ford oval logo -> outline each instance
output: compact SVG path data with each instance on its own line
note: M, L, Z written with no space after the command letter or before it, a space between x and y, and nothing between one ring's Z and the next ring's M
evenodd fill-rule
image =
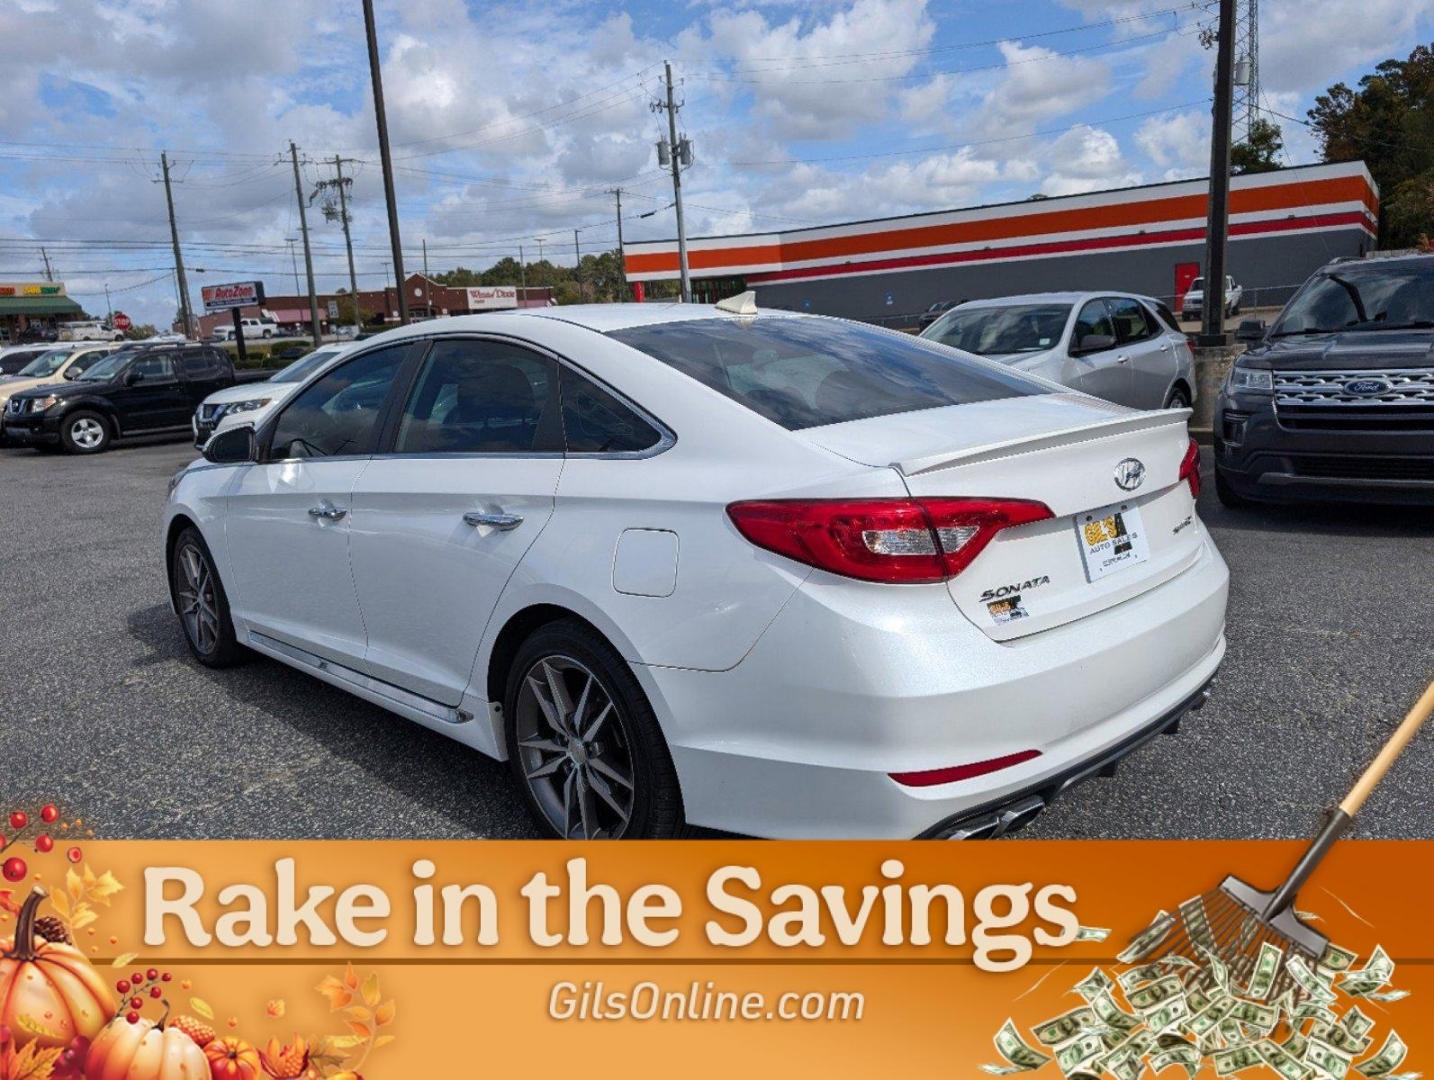
M1142 484L1146 470L1144 465L1140 460L1133 458L1126 458L1117 463L1114 472L1114 478L1117 486L1126 491L1132 491L1136 489Z
M1377 396L1388 392L1391 388L1390 383L1385 380L1376 378L1353 379L1344 383L1343 388L1346 393L1356 396Z

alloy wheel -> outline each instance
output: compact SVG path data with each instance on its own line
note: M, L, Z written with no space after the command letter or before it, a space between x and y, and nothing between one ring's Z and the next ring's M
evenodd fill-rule
M88 417L82 417L73 422L70 429L70 435L74 444L85 450L94 450L104 442L105 433L102 423L95 419Z
M586 666L569 656L554 654L538 659L524 675L517 698L516 729L520 769L537 804L553 828L566 839L618 838L626 832L634 811L635 775L629 738L619 710L606 686Z
M197 651L206 655L214 651L219 641L219 619L215 589L215 580L206 557L194 544L186 544L177 552L176 561L182 580L176 581L176 594L178 598L180 615L190 639Z

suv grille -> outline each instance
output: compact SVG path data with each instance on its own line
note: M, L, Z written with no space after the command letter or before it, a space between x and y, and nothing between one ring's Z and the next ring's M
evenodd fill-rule
M1273 373L1275 407L1282 427L1296 429L1363 429L1434 431L1434 368L1415 369L1335 371L1277 371Z

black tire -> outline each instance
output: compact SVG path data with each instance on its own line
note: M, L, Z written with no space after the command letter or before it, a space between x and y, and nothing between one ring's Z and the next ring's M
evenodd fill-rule
M1224 507L1231 509L1240 509L1249 507L1252 503L1233 489L1226 479L1222 471L1217 466L1215 470L1215 487L1218 500Z
M504 703L504 720L511 772L531 816L545 836L557 838L673 838L686 833L678 780L669 750L654 713L629 666L608 642L586 625L571 619L540 626L519 648L508 675ZM613 709L595 709L605 720L575 712L567 718L588 721L588 736L567 741L540 702L555 703L551 691L540 700L525 683L532 674L540 687L549 687L554 671L574 705L589 694L582 690L588 678L596 683L591 695L595 703L605 696ZM614 777L625 773L631 780L627 794ZM600 787L628 810L602 801ZM563 747L563 742L583 744L577 755ZM556 819L567 816L567 827Z
M91 410L79 409L63 417L60 423L61 444L65 452L72 454L98 454L108 449L113 440L114 432L109 420L101 414Z
M231 667L248 660L249 652L237 642L226 594L207 546L198 531L191 527L185 529L176 540L171 552L169 570L172 594L186 642L195 659L207 667L219 669ZM201 569L191 578L190 571L197 567ZM198 597L203 601L196 604L192 597Z
M1164 407L1168 409L1179 408L1191 408L1191 403L1189 393L1183 387L1177 386L1171 389L1169 393Z

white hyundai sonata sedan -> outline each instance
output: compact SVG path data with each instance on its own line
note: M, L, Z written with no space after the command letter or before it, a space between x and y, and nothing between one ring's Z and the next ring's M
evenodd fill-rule
M722 305L603 305L452 318L385 333L314 376L259 426L221 431L173 482L162 531L174 606L196 659L216 668L258 651L510 764L530 811L545 832L573 838L675 836L694 826L773 837L958 837L999 835L1023 824L1072 783L1099 773L1200 705L1222 658L1228 571L1194 509L1200 473L1184 410L1135 412L919 338L835 319L762 311L741 301Z

